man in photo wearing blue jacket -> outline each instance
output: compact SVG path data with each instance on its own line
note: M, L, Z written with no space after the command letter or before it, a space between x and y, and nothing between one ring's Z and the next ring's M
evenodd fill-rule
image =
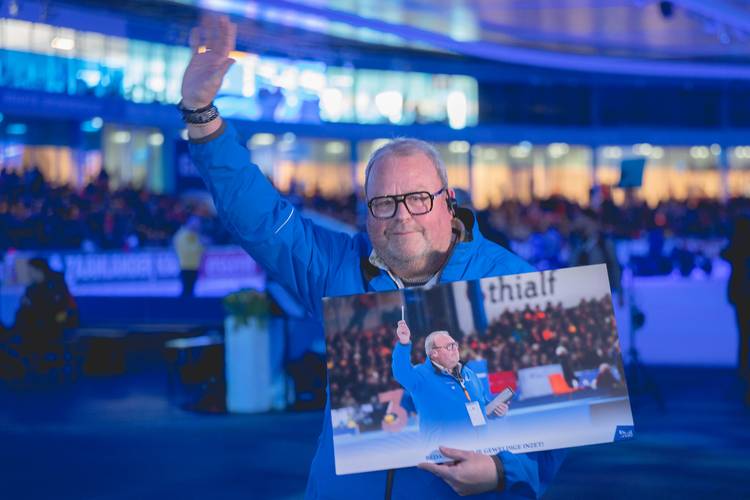
M258 167L250 163L248 151L240 144L232 127L220 118L213 101L229 68L235 62L228 56L235 46L236 26L225 17L207 18L191 32L192 56L183 76L180 110L189 132L191 156L212 195L221 221L248 253L267 271L269 278L283 285L314 315L321 319L322 297L346 295L533 271L531 266L513 254L481 237L472 212L455 206L452 189L448 189L446 167L430 144L416 140L396 140L377 150L370 159L366 171L365 193L368 203L367 233L351 236L321 228L303 217L268 181ZM474 494L481 498L539 497L556 474L565 453L557 450L524 454L500 453L497 460L479 453L441 448L443 454L456 461L452 464L426 464L425 470L410 468L397 471L393 482L392 499L443 498ZM386 472L377 472L337 476L334 469L332 429L329 400L317 450L311 466L306 498L335 499L356 497L360 500L385 497Z
M487 409L489 402L483 385L475 373L460 362L460 350L458 344L447 331L434 331L425 338L425 351L428 359L416 366L411 365L411 333L405 321L401 320L396 328L397 340L392 357L392 369L394 377L412 397L419 417L419 431L429 444L434 445L446 444L453 441L465 443L467 439L486 435L488 417L502 417L508 412L508 404L499 403L490 414Z

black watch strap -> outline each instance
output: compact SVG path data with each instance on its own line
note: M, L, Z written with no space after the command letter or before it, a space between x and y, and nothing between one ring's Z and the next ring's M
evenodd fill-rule
M498 483L495 491L504 491L505 487L505 479L504 466L499 456L495 455L490 455L495 465L498 477Z
M195 109L188 108L183 105L182 101L176 105L182 116L182 120L186 123L191 124L203 124L208 123L218 118L219 114L218 110L213 102L206 106L201 108Z

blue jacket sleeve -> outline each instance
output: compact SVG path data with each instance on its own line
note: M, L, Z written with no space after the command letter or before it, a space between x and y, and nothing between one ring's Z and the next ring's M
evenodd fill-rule
M505 487L503 492L509 492L522 497L533 498L541 498L552 481L561 465L566 454L565 450L551 450L522 454L515 454L508 452L501 452L498 456L503 463Z
M249 162L249 151L237 142L235 129L227 123L225 130L206 142L190 142L191 156L212 195L222 221L237 241L265 270L271 278L296 295L311 313L320 313L320 297L328 295L330 277L343 262L342 255L353 249L354 242L350 236L321 228L301 216L291 203L282 197L266 178L256 165Z
M411 364L411 353L412 343L405 345L397 342L392 355L392 369L394 378L409 392L412 393L419 387L420 376L415 368Z

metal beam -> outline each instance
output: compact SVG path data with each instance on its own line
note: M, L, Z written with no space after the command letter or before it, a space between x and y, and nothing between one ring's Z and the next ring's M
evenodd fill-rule
M238 15L248 18L269 20L267 14L273 12L272 17L290 23L297 22L300 28L326 33L326 21L339 22L380 32L396 35L405 40L416 40L445 51L508 63L565 70L606 73L610 74L699 79L738 80L750 80L750 65L646 60L627 58L582 55L507 46L478 41L462 42L445 35L420 28L361 17L357 15L313 5L303 5L285 0L265 0L261 2L248 2L237 0L198 0L198 6L211 10Z

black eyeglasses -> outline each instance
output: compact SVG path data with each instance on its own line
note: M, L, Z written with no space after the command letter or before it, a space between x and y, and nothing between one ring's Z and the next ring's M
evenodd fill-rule
M451 352L455 351L458 347L458 344L455 342L451 342L443 346L433 346L432 349L435 350L445 349L446 351Z
M392 195L375 197L368 201L368 207L374 218L381 219L388 219L394 217L397 211L399 203L403 203L407 210L412 215L423 215L428 213L433 209L434 199L445 191L447 187L444 187L433 193L425 191L411 192L399 195Z

